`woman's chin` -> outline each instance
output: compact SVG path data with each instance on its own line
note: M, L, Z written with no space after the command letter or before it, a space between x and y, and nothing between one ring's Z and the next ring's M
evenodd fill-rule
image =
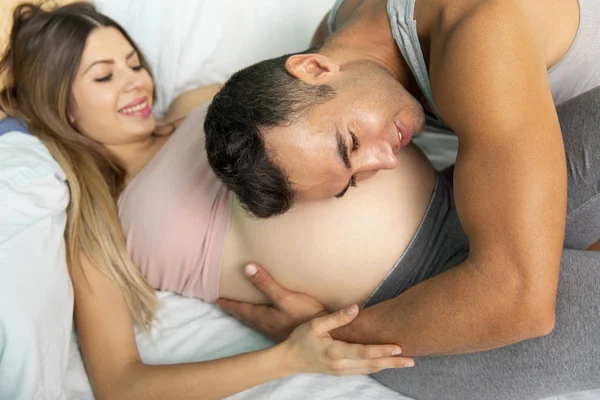
M144 137L149 136L155 132L156 126L156 122L154 118L148 119L150 120L135 124L127 124L129 125L126 130L131 136Z

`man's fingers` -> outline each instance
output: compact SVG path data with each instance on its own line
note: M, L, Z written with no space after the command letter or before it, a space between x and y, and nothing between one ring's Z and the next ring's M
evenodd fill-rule
M235 301L227 299L219 299L216 301L216 305L220 308L227 313L231 315L236 316L236 312L239 307L240 302Z
M251 321L255 320L265 314L268 311L265 309L271 309L271 306L259 305L244 302L240 302L232 300L226 299L217 299L217 305L223 310L237 319L245 321Z
M317 336L320 336L328 333L331 331L347 324L354 320L358 314L359 310L357 305L353 305L349 307L324 316L313 319L309 323L310 328L314 331Z
M258 290L265 294L275 305L281 300L284 295L291 292L279 285L269 273L261 266L255 263L250 263L245 268L245 274Z

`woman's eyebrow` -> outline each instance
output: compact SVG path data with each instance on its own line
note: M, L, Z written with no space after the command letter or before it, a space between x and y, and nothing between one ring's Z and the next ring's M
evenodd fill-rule
M102 60L98 60L92 63L84 72L84 74L91 69L94 65L99 64L114 64L114 60L110 59L104 59ZM133 50L127 55L126 60L128 60L136 54L136 50Z

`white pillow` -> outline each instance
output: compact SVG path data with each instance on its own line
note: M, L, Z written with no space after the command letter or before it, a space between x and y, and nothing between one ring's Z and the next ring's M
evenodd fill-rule
M250 1L230 0L178 0L174 1L154 0L96 0L96 4L99 10L110 16L122 25L140 47L150 62L155 76L158 97L155 110L158 116L163 115L171 101L183 91L201 86L224 82L231 74L244 67L259 61L308 48L311 37L321 19L333 4L333 0L254 0Z
M0 136L0 399L66 399L66 393L63 385L67 367L73 308L73 293L66 265L63 235L66 221L65 210L69 200L69 193L63 172L42 144L34 136L13 132Z

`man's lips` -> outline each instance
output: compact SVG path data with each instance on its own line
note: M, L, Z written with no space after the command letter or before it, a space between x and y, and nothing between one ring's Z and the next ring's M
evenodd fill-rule
M410 142L413 136L413 131L410 129L403 123L396 118L394 118L394 122L396 126L398 134L399 143L399 147L401 148L407 146Z

